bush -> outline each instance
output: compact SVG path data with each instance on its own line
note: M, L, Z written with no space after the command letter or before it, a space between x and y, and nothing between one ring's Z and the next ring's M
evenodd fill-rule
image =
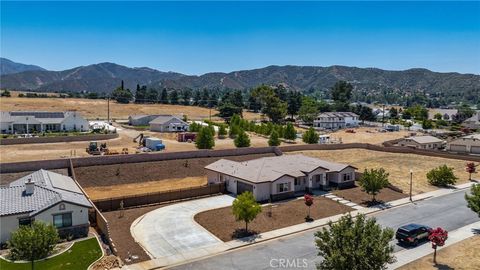
M245 147L249 147L250 145L250 141L249 137L244 130L240 130L240 132L236 138L234 139L234 143L236 147L240 148Z
M319 137L319 136L313 128L311 126L307 132L303 134L302 138L303 142L307 143L308 144L314 144L318 143Z
M12 233L10 241L7 243L10 250L10 257L14 260L27 260L31 261L41 259L47 257L53 250L56 244L59 240L57 229L52 224L48 224L38 221L34 221L31 226L22 226L16 231Z
M445 187L449 185L453 185L457 182L456 181L458 178L454 175L453 168L447 166L447 165L443 165L429 171L426 176L427 176L428 182L432 185L441 187Z
M221 125L220 125L218 133L218 137L221 138L225 138L226 134L227 136L227 131L225 125L223 124Z
M275 130L273 130L268 141L268 145L271 146L276 146L280 145L280 141L279 139L278 132Z
M214 137L214 133L212 133L212 129L209 127L202 127L198 133L195 143L197 148L200 149L212 149L215 145Z
M296 132L294 127L292 123L287 123L286 128L285 128L283 137L287 140L295 140L296 138Z

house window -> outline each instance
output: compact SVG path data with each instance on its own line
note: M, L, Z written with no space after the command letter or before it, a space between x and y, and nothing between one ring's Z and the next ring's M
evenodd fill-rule
M33 219L29 217L25 218L20 218L19 221L19 226L30 226L33 221Z
M294 185L299 185L299 182L297 178L295 178L294 181Z
M282 183L277 185L278 188L278 192L285 192L289 191L290 187L289 189L290 183Z
M351 179L351 174L350 173L346 173L344 174L343 175L343 181L350 181Z
M62 214L59 214L53 215L53 222L55 227L58 228L68 227L72 226L72 214L70 213L66 213Z

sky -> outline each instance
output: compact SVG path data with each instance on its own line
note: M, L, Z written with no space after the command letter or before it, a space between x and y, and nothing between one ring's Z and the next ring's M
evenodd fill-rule
M114 2L19 2L1 1L0 48L1 56L17 62L38 65L50 70L60 70L103 62L112 62L132 67L149 67L164 71L173 71L188 74L201 74L209 72L226 72L264 67L270 65L299 65L320 66L341 65L363 67L374 67L391 70L402 70L412 68L426 68L436 71L480 74L480 2L259 2Z

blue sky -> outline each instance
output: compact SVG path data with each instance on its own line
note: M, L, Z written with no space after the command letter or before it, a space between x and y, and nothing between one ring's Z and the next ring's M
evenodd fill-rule
M314 65L318 66L341 65L399 70L418 67L445 72L451 71L480 74L480 2L135 2L1 2L1 56L18 62L36 64L51 70L59 70L101 62L113 62L131 67L146 66L165 71L174 71L189 74L199 74L218 71L225 72L263 67L270 65Z

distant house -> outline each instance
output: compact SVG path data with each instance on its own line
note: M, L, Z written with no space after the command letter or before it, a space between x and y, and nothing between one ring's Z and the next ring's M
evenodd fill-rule
M175 132L188 131L189 125L189 124L179 118L175 116L170 115L168 116L159 116L149 122L150 128L151 131L166 132Z
M428 119L432 119L431 120L435 119L435 115L438 114L439 114L442 116L442 120L449 121L453 120L455 119L457 114L458 114L458 110L456 109L430 109L428 113Z
M473 116L465 120L462 124L462 126L471 129L480 129L480 111L477 111Z
M22 225L28 225L35 220L53 224L58 230L61 237L72 236L76 238L88 235L89 226L88 211L92 206L87 198L73 179L67 176L44 170L40 170L23 177L11 183L5 187L0 187L0 243L4 243L9 239L12 232L16 230Z
M471 134L473 135L468 135L451 141L451 142L447 143L446 149L449 151L461 153L465 153L480 154L480 134Z
M129 121L129 125L136 126L145 126L149 125L150 121L151 121L160 116L168 116L166 115L154 114L156 115L133 115L129 116L128 121Z
M1 112L0 117L0 129L2 134L24 134L38 132L44 132L49 131L53 132L68 131L89 131L89 122L85 119L77 111L57 112L19 111L12 111L10 112Z
M220 183L225 183L227 190L235 194L240 194L246 191L252 192L257 201L277 200L295 196L296 193L304 193L316 189L328 189L331 187L337 187L341 188L354 186L356 168L350 165L331 162L302 155L282 155L284 156L266 157L243 162L239 162L223 159L221 159L205 167L209 184Z
M350 112L326 112L318 115L313 124L314 127L326 129L339 129L353 127L357 127L358 125L359 116L357 114Z
M435 149L439 149L443 147L444 145L444 141L435 137L428 135L424 136L414 136L405 138L401 140L397 143L397 145L405 147L407 147L419 149L426 149L430 150Z

